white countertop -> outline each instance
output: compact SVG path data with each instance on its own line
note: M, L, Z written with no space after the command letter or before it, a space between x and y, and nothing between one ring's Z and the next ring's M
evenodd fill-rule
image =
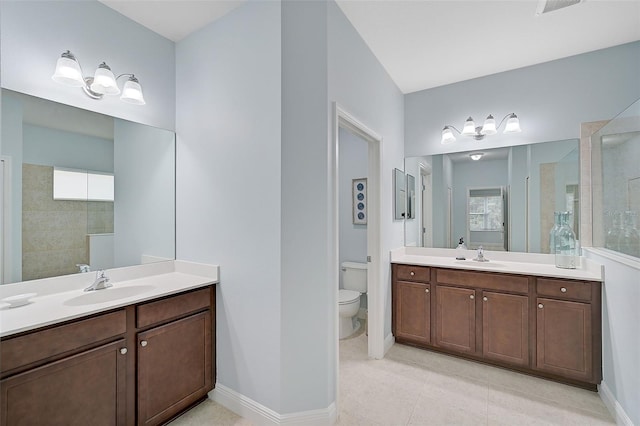
M107 270L107 275L111 280L113 287L107 289L88 292L82 291L95 280L95 272L71 275L4 285L0 285L0 299L24 293L37 293L28 305L12 308L6 303L0 303L0 337L2 337L77 318L205 286L219 282L219 266L209 265L176 260L162 262Z
M579 266L575 269L564 269L555 267L555 255L543 254L490 251L484 250L485 257L490 262L479 262L471 260L476 257L476 250L467 250L465 256L467 260L456 260L457 253L456 249L446 249L411 247L404 247L391 251L391 263L418 265L457 269L498 272L505 273L593 281L603 281L603 266L581 256Z

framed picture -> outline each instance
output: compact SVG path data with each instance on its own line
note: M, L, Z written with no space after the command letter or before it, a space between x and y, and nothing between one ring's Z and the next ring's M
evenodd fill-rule
M367 178L352 179L352 210L353 224L362 225L367 224Z

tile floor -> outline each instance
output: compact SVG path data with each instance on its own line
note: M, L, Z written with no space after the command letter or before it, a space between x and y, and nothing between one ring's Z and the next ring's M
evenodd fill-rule
M337 425L395 426L407 425L615 425L614 420L596 393L476 363L399 344L394 345L383 360L368 360L367 355L367 336L362 332L354 337L340 341L340 417ZM213 425L246 426L249 422L211 400L207 400L171 423L172 426L190 426Z

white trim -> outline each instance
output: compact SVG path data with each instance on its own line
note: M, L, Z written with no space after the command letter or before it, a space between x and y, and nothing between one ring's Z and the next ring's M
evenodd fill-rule
M628 255L604 248L588 247L582 247L582 250L588 253L591 253L595 255L600 256L612 261L626 265L637 270L640 270L640 258L633 257Z
M613 394L604 381L598 386L598 391L599 395L603 402L614 418L617 425L630 426L634 426L633 423Z
M325 426L335 423L337 416L335 404L331 403L327 408L293 413L280 414L269 408L219 383L216 383L215 389L208 394L211 399L244 418L256 424L293 425Z
M1 268L0 284L9 283L13 282L12 274L13 270L12 260L13 246L12 209L12 157L2 155L0 158L4 163L4 167L2 168L3 176L2 201L0 200L2 211L2 223L0 223L0 233L2 236L2 245L0 263Z
M395 343L395 338L392 333L389 333L385 339L384 342L384 352L385 356L386 354L391 348Z

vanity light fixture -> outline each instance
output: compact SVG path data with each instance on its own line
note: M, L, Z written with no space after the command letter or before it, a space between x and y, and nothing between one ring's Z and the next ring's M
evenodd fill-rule
M462 131L451 125L443 126L441 143L446 144L454 142L456 139L452 130L454 130L462 135L473 137L476 140L482 140L487 135L494 135L506 120L505 128L503 133L519 133L521 130L518 117L515 113L510 113L503 118L497 126L494 117L490 114L486 119L483 126L476 126L471 116L466 120Z
M63 52L57 62L55 72L52 77L53 80L59 83L74 87L81 87L85 93L91 98L97 100L102 99L104 95L116 95L121 94L120 99L125 102L137 105L143 105L146 103L144 99L141 86L134 74L121 74L116 77L107 64L103 61L97 68L93 77L84 77L82 69L79 62L71 52L68 50ZM121 92L116 81L122 77L128 77Z
M473 161L477 161L481 159L484 155L484 153L482 152L474 152L468 155Z

